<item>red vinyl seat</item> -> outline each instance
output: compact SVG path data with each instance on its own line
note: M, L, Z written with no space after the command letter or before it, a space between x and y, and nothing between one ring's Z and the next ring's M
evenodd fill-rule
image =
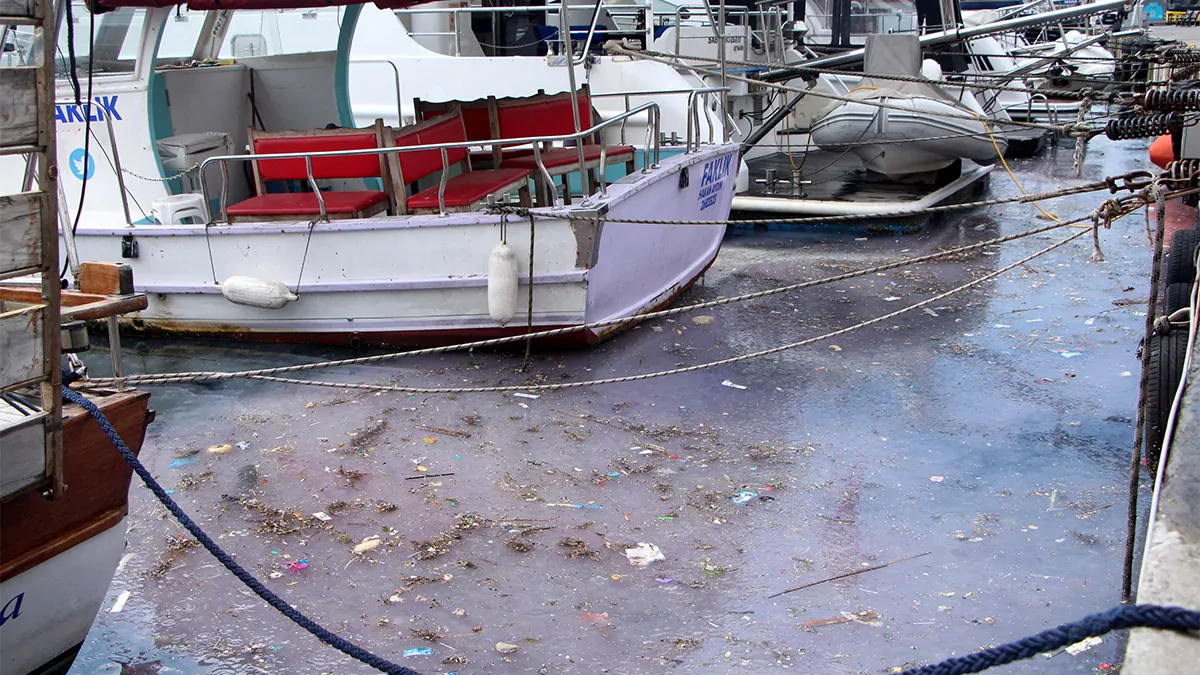
M254 216L315 216L320 214L320 207L315 193L282 193L262 195L248 199L228 207L226 212L231 218L248 219ZM389 198L386 193L379 191L349 191L345 192L322 192L327 214L348 217L358 212L368 211L378 205L383 205L385 209Z
M528 183L530 174L529 169L511 168L473 171L466 147L454 147L445 149L445 160L441 149L434 149L395 153L388 156L393 167L392 172L400 178L396 189L400 211L417 213L440 212L444 206L447 211L466 211L486 200L489 195L499 195L515 191L519 194L523 205L529 205ZM465 143L468 139L460 111L453 105L447 113L395 131L391 142L397 147ZM446 179L441 205L438 199L439 185L435 184L408 197L406 186L449 169L456 165L461 165L464 172Z
M578 164L579 154L575 147L554 148L541 152L541 158L544 165L549 169ZM504 160L502 166L506 168L527 168L533 170L537 167L536 161L532 150L523 150L519 156ZM626 161L625 156L633 156L634 148L630 146L608 146L605 156L607 163L622 163ZM595 144L583 145L585 162L598 162L601 157L602 146Z
M461 174L451 179L447 183L443 197L446 208L462 208L484 200L498 188L528 179L530 171L523 169L500 169L485 171L474 171ZM438 209L438 186L434 185L409 197L407 204L410 209Z
M254 160L252 167L257 195L225 208L229 222L243 222L312 219L321 215L320 204L314 192L267 193L266 181L295 181L308 183L310 177L315 180L338 179L380 179L385 190L322 191L326 218L362 218L388 211L393 202L392 183L388 172L386 159L382 153L312 157L309 163L303 157ZM382 120L377 120L372 127L364 129L333 129L268 132L250 129L248 135L254 154L261 155L383 149L386 145Z

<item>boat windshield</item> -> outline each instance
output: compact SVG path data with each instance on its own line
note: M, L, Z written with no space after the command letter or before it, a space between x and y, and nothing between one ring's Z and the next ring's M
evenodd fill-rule
M850 0L850 33L854 36L883 33L910 32L918 31L916 6L914 0ZM827 32L832 25L833 9L836 0L807 0L806 18L810 24L810 28L818 33Z
M94 76L129 74L134 73L147 10L143 8L124 7L93 16L84 2L71 2L72 30L68 32L65 18L58 35L55 64L56 77L65 78L69 75L71 66L70 34L74 34L74 56L76 71L81 80L87 77L89 69Z

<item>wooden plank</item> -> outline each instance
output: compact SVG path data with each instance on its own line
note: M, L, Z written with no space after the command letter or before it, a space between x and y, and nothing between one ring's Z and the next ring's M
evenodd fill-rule
M5 497L44 480L46 475L46 459L45 446L47 436L45 426L48 416L44 411L24 418L15 423L0 426L0 497Z
M82 292L103 295L129 295L134 293L133 276L133 270L128 264L122 263L94 262L85 262L80 264L78 284L78 289Z
M14 286L0 286L0 301L30 304L39 304L43 303L41 289L35 286ZM65 307L86 305L107 300L106 296L94 294L89 294L72 291L61 291L61 306Z
M61 313L61 321L65 322L77 320L96 320L142 310L147 308L148 300L144 294L138 294L127 296L116 296L107 298L102 301L63 309Z
M76 320L96 320L142 310L148 308L148 301L145 294L137 294L121 296L107 296L69 291L62 291L60 321L64 322ZM41 302L40 290L33 287L0 286L0 301L34 304Z
M9 17L34 18L39 18L41 13L41 4L40 0L0 0L0 16Z
M37 69L32 67L0 69L0 109L0 147L11 146L37 145L39 140L37 118Z
M40 212L45 202L44 195L40 193L25 193L11 196L0 196L0 275L42 265L41 227Z
M0 353L3 357L0 361L0 390L15 384L35 379L44 375L46 366L42 346L45 333L43 306L34 306L0 314Z

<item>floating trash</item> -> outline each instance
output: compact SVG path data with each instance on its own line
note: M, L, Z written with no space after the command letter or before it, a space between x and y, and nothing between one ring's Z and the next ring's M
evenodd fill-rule
M636 547L625 550L625 555L631 564L641 567L646 566L653 562L661 560L665 560L665 556L657 545L650 543L640 542Z
M501 654L507 655L515 653L519 650L519 646L514 644L502 642L497 642L494 646L495 651Z
M365 539L357 545L353 547L353 553L361 555L373 550L376 548L382 543L378 536L376 536Z
M729 501L735 504L741 505L747 503L757 497L757 493L752 491L742 490L735 495L730 497Z
M403 652L403 656L406 658L421 656L432 656L434 652L432 648L423 647L425 648L411 648L407 649Z

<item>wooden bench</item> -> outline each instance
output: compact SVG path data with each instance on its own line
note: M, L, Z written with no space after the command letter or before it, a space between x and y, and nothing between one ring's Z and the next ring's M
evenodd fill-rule
M369 217L390 210L395 202L394 189L385 155L381 153L311 158L312 177L316 180L359 179L380 179L384 190L326 191L321 192L328 219L348 219ZM227 207L226 214L229 222L254 222L318 218L321 212L316 193L310 192L266 193L265 181L308 181L309 175L304 157L252 161L256 196ZM263 132L251 128L248 133L253 154L303 153L386 148L388 130L379 119L373 126L362 129L331 129L304 131Z
M447 113L454 105L461 109L467 140L492 147L487 153L471 153L472 165L506 168L525 168L535 174L534 179L539 205L549 205L549 194L530 147L493 142L506 139L571 135L576 131L569 93L548 95L541 91L536 96L498 99L494 97L465 102L432 103L415 98L414 107L418 121ZM598 138L583 145L584 159L580 166L578 148L544 143L541 147L541 160L551 177L561 176L576 172L586 172L587 190L596 190L595 170L600 169L601 147ZM605 165L625 164L627 173L634 173L636 154L632 146L617 145L604 147ZM587 130L593 123L588 85L583 85L577 94L580 118L579 130ZM570 194L565 194L565 201L570 204Z
M440 213L444 205L445 212L461 212L473 210L490 196L497 196L517 191L522 206L530 206L529 180L530 170L523 168L508 168L474 171L466 147L446 148L446 161L443 167L442 150L432 149L388 154L389 171L395 178L396 209L398 214ZM468 141L463 119L458 108L454 107L446 114L393 131L386 140L391 147L462 143ZM444 170L448 171L459 165L462 172L447 179L441 201L438 196L440 185L436 184L410 195L407 186L416 184L420 180Z
M576 132L570 92L550 95L541 94L530 97L500 99L496 101L496 114L499 139L571 135ZM598 137L583 143L583 164L579 160L579 148L572 146L556 146L545 142L540 149L541 161L551 176L561 176L580 171L586 174L588 192L595 192L597 184L595 171L610 165L625 164L627 174L635 171L636 152L631 145L602 146ZM589 89L584 85L577 94L580 131L593 127ZM503 155L500 168L526 168L537 172L537 160L530 151L516 156ZM548 203L544 182L539 175L536 182L539 204ZM569 189L563 199L570 204ZM600 166L603 153L605 166Z

